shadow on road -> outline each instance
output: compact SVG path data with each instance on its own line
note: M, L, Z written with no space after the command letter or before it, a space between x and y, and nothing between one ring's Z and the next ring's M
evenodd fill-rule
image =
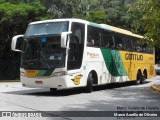
M66 89L58 90L54 92L50 92L50 90L48 89L30 89L30 88L27 90L22 90L10 92L4 92L7 94L25 95L38 96L49 96L47 97L54 96L58 97L65 96L74 95L78 94L87 93L84 91L86 90L82 88ZM124 83L117 83L104 85L98 86L94 86L93 88L93 92L104 90L114 89L118 88L122 88L130 86L134 86L133 82L128 82Z

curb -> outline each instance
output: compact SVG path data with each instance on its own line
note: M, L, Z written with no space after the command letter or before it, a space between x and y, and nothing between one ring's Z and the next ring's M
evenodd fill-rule
M160 93L160 88L158 88L154 83L152 86L151 84L151 89L156 92Z
M20 80L0 80L0 84L2 82L20 82Z

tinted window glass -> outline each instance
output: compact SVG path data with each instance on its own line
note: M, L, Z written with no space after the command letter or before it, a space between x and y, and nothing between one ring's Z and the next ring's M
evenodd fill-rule
M84 46L85 30L85 24L84 24L73 22L72 25L71 29L72 33L70 36L70 42L69 46L70 48L68 54L69 52L68 59L68 68L67 68L68 70L79 69L81 67L83 55Z
M88 26L88 30L87 39L87 46L90 47L94 47L92 46L96 47L99 47L100 46L101 36L101 30L98 28L92 26Z
M114 37L111 32L107 31L103 31L101 41L101 47L111 48L115 48Z
M47 23L33 24L29 25L25 34L26 37L33 36L48 35L55 35L59 34L58 35L62 33L63 32L69 31L68 30L68 23L70 22L50 22L52 23Z

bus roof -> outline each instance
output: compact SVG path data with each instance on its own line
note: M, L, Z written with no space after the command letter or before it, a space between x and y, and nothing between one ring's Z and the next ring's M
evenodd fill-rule
M138 35L133 33L130 31L116 27L105 24L99 24L103 27L105 27L109 28L109 30L119 33L131 36L143 39L143 36Z
M133 33L130 31L116 27L110 25L104 24L99 24L95 23L80 19L74 18L67 18L65 19L56 19L46 20L34 22L31 22L30 25L33 24L37 24L50 22L54 22L67 21L75 22L86 23L93 26L103 29L104 29L115 32L131 36L139 38L143 39L142 38L144 37Z
M69 21L73 22L71 21L76 22L84 23L88 22L88 21L80 19L74 18L67 18L65 19L53 19L40 21L32 22L29 24L38 24L52 22L58 22Z

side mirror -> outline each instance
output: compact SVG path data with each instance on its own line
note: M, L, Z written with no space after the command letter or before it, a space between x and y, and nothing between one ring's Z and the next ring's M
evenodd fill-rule
M67 42L69 39L68 40L68 35L72 33L70 32L62 32L61 35L61 47L64 48L68 48Z
M18 44L20 44L20 41L16 41L20 38L23 38L25 36L23 35L16 35L18 36L14 36L12 39L11 46L11 50L13 51L22 52L22 50L17 49Z

